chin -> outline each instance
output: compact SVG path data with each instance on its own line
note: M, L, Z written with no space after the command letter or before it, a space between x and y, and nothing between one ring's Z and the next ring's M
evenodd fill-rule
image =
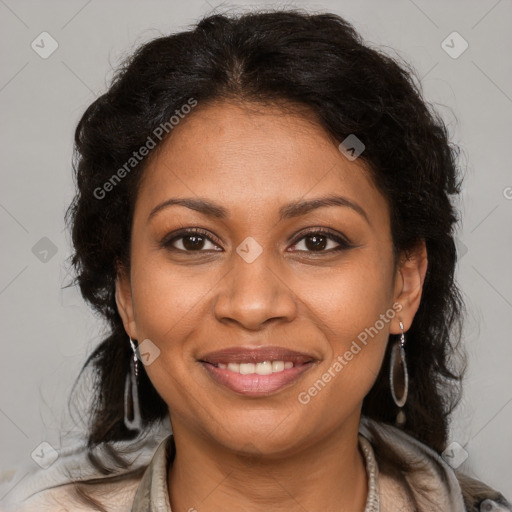
M302 448L305 441L304 436L311 438L311 434L307 435L304 428L305 420L297 418L287 410L281 411L270 411L265 415L264 411L260 411L254 414L247 415L245 419L241 421L240 416L246 413L240 413L233 417L229 414L223 418L223 426L215 432L216 441L229 449L242 455L253 456L271 456L278 457L288 455Z

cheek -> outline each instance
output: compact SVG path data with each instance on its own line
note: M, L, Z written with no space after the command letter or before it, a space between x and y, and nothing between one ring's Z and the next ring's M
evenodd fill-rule
M190 368L186 350L187 340L199 324L198 313L204 301L205 289L203 280L189 276L187 271L172 269L169 263L162 263L161 259L141 258L144 264L135 257L132 264L134 269L138 268L140 272L134 272L135 277L132 281L132 289L134 304L134 314L140 339L150 339L159 349L159 355L151 364L144 367L154 387L163 399L173 411L179 412L184 404L194 403L189 395L190 385L182 385L189 380Z
M163 253L141 252L132 256L132 291L134 306L134 314L137 326L137 333L141 341L148 338L161 350L157 359L145 369L156 390L173 410L180 411L183 404L196 403L190 396L191 365L197 364L190 354L190 339L199 338L198 332L211 313L209 307L213 291L224 273L204 265L177 265L170 262Z
M173 265L160 256L154 257L148 256L134 259L133 263L134 269L139 269L132 280L132 289L134 300L134 313L137 324L137 329L145 337L152 339L155 343L166 346L172 341L174 346L191 327L197 323L197 316L202 313L209 290L213 289L215 285L214 275L211 271L201 270L198 266L180 267Z
M360 257L352 259L344 265L332 270L329 279L315 279L315 288L312 281L304 281L304 286L314 290L308 301L308 309L315 312L317 326L322 330L329 345L329 356L316 373L306 385L322 389L323 398L315 400L318 406L321 402L329 403L333 400L338 403L341 398L347 407L354 407L361 402L372 386L379 372L386 348L391 320L398 314L399 306L393 307L393 282L392 259L380 258L368 251L365 255L362 250ZM328 390L325 394L319 378L326 382Z
M300 287L307 293L309 309L318 316L327 330L330 338L338 338L344 342L355 337L366 328L374 325L381 315L392 306L393 289L392 260L384 257L380 257L371 250L364 250L352 256L340 265L318 274L304 277L301 282Z

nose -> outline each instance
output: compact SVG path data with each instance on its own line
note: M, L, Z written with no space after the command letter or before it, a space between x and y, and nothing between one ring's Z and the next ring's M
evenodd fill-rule
M253 262L246 261L236 253L233 254L230 270L221 281L218 286L213 308L216 319L224 323L235 323L248 330L258 330L262 328L263 324L270 323L271 320L289 322L295 318L297 313L297 303L294 292L290 289L284 280L282 273L272 267L272 255L264 250Z

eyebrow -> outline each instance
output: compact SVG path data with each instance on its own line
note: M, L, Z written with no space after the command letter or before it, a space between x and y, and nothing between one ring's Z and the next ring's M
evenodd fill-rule
M301 216L321 207L334 206L341 206L350 208L359 214L370 224L368 216L364 209L356 203L343 196L328 196L310 200L302 200L289 203L280 208L279 213L280 220L284 220ZM227 219L229 215L227 209L207 199L201 198L170 198L155 207L148 216L147 223L159 212L169 207L176 205L183 206L201 213L208 216L220 219Z

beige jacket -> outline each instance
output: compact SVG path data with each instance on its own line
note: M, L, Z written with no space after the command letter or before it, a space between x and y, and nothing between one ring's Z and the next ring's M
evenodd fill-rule
M132 472L108 478L100 477L86 458L85 448L77 448L61 453L57 463L45 470L40 469L27 475L17 482L13 479L10 488L4 485L0 490L5 497L0 506L1 512L61 512L68 511L79 512L104 510L110 512L171 512L167 484L167 473L174 456L174 444L172 435L148 439L143 450L138 453L132 464ZM360 428L360 447L364 447L368 474L371 466L377 496L369 496L365 512L468 512L489 512L512 511L512 507L501 494L475 480L456 474L448 464L431 449L396 428L363 419ZM404 485L378 471L378 462L372 448L376 442L372 432L378 432L382 441L399 456L419 462L416 470L405 476L410 492L406 491ZM81 493L71 481L84 483L85 493ZM420 490L426 485L433 490L425 497ZM95 482L85 484L95 477Z

